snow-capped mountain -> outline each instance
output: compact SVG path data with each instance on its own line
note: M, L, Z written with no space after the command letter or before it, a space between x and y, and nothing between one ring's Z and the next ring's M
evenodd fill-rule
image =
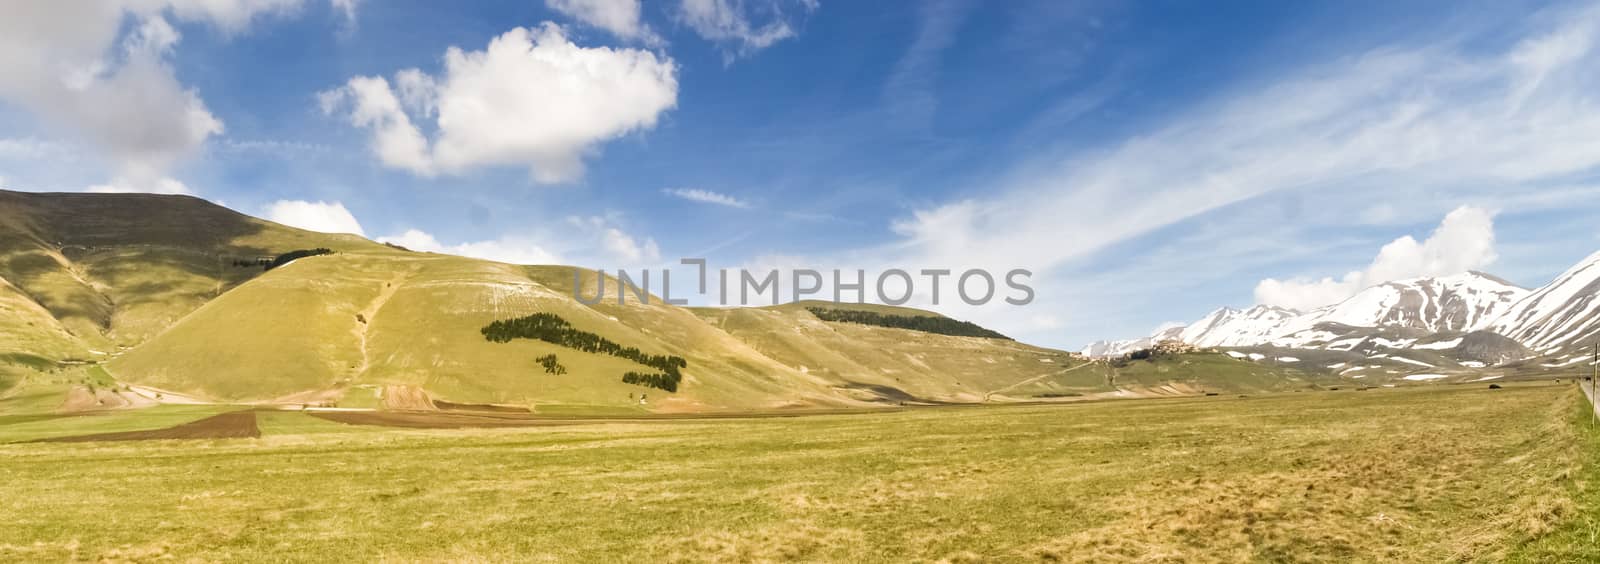
M1363 355L1367 358L1394 358L1430 368L1429 362L1456 363L1463 367L1479 367L1538 357L1544 368L1566 367L1589 361L1593 345L1600 341L1600 253L1594 253L1543 287L1530 291L1483 273L1471 272L1452 276L1395 281L1373 286L1340 303L1303 313L1269 306L1257 306L1243 310L1223 308L1186 327L1166 330L1147 338L1096 344L1084 352L1092 356L1114 356L1151 346L1163 340L1174 339L1200 347L1299 349ZM1433 354L1431 362L1415 360Z
M1508 311L1516 301L1528 295L1529 291L1492 276L1476 271L1451 276L1393 281L1366 288L1345 301L1309 312L1285 323L1276 337L1314 328L1318 324L1331 322L1356 327L1401 327L1422 329L1432 332L1471 332L1482 328Z
M1512 310L1518 302L1531 295L1530 291L1484 273L1469 272L1450 276L1393 281L1367 288L1342 302L1304 313L1278 307L1259 305L1244 310L1222 308L1186 327L1141 339L1097 343L1084 351L1088 356L1115 356L1172 338L1200 347L1246 347L1267 345L1286 348L1350 347L1359 341L1355 329L1364 328L1411 329L1419 336L1435 333L1467 333L1483 329ZM1404 347L1418 340L1414 337L1408 340L1374 340L1385 347ZM1596 266L1594 277L1600 277L1600 265Z
M1296 311L1278 307L1258 305L1244 310L1224 308L1215 311L1179 332L1178 339L1189 344L1205 347L1228 347L1249 346L1263 343L1283 333L1286 324L1301 315Z
M1542 354L1551 354L1563 352L1576 354L1600 337L1600 253L1595 253L1562 274L1549 284L1532 292L1510 307L1505 313L1488 325L1486 329L1513 339Z
M1135 351L1150 348L1160 342L1170 340L1181 340L1180 334L1185 327L1179 326L1159 330L1150 336L1136 339L1109 341L1097 341L1085 347L1081 354L1091 358L1099 358L1120 356Z

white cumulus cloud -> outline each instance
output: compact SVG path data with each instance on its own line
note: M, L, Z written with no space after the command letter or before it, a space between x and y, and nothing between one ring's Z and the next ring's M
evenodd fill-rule
M1420 242L1408 235L1398 238L1381 248L1374 260L1363 270L1350 272L1339 278L1325 277L1318 279L1299 278L1286 280L1263 279L1254 289L1257 303L1306 311L1339 302L1368 287L1390 281L1420 277L1451 275L1488 266L1498 258L1494 246L1495 238L1492 213L1479 208L1463 206L1449 213L1430 237Z
M352 125L372 130L372 149L383 164L422 175L453 174L484 166L526 166L537 183L572 182L583 175L585 158L603 142L655 126L660 115L677 104L677 67L672 60L641 49L583 48L569 41L561 27L549 22L535 28L515 28L492 40L484 51L466 51L452 46L445 54L443 75L435 77L411 68L395 75L400 94L383 77L354 77L341 87L321 94L324 112L345 114ZM431 140L417 124L432 125Z
M192 156L210 138L224 131L223 121L212 113L196 90L179 83L171 65L183 37L168 20L207 24L229 35L242 33L263 16L293 13L303 5L303 0L105 0L80 2L7 2L0 5L0 99L39 117L41 121L76 136L98 152L114 170L118 180L105 186L160 186L172 164Z
M442 253L515 264L530 265L561 264L559 256L547 250L531 240L513 237L449 245L440 243L432 234L416 229L410 229L401 234L379 238L380 242L395 244L414 251Z
M282 224L302 229L326 233L346 233L365 236L365 232L356 218L341 202L308 201L294 200L280 200L267 207L264 214L267 219Z
M94 193L135 193L176 194L193 195L192 191L182 182L169 177L160 177L155 179L139 178L119 178L105 184L91 185L86 191Z
M598 248L588 249L584 256L604 259L613 263L616 267L639 266L657 262L660 258L659 245L651 238L638 239L619 228L619 218L615 216L568 216L567 221L579 238L585 240L599 240Z
M616 228L606 228L603 233L603 248L624 264L638 264L658 261L660 257L659 249L654 239L647 239L642 242Z
M611 269L640 267L654 264L660 260L659 246L652 238L633 236L624 231L618 215L581 217L568 216L561 232L535 232L504 234L492 239L446 244L429 232L413 228L396 235L381 237L377 241L398 245L411 250L450 254L516 264L569 264L568 258L580 262L584 267Z
M424 176L433 176L434 167L427 140L412 122L386 80L381 77L358 76L350 79L342 89L325 92L320 96L324 112L336 112L347 99L350 103L348 118L353 126L369 128L372 133L371 149L383 164Z

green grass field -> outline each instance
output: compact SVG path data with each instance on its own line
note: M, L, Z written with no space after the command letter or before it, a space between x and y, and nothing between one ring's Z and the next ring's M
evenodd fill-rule
M1577 561L1600 559L1599 438L1571 385L1538 384L1496 390L1463 386L1007 407L954 407L796 418L651 422L492 430L405 430L347 426L292 412L260 413L261 439L0 445L0 561L200 559L219 560L762 561L767 560L1263 561L1482 560ZM16 416L0 420L0 442L30 440L65 420L81 432L150 429L215 413L207 408L162 408L51 420Z

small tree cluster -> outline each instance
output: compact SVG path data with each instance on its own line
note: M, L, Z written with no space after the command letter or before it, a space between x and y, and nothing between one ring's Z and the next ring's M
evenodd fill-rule
M935 316L916 316L885 314L869 311L814 307L807 307L808 311L823 321L854 323L858 324L911 330L944 335L989 338L1011 340L1009 337L970 322Z
M544 355L535 359L545 370L546 374L563 375L567 373L566 368L560 364L555 354Z
M663 390L669 392L675 392L681 380L681 375L677 374L642 373L629 371L623 375L622 381L629 384L640 385Z

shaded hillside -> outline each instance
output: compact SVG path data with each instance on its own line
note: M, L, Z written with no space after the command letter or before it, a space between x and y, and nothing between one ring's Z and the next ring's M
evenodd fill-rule
M381 249L385 247L352 235L330 235L300 230L253 218L194 197L133 194L46 194L0 191L0 276L48 313L87 347L133 346L156 334L202 304L242 282L261 274L261 268L235 266L235 262L304 248L327 247L337 250Z
M52 359L81 358L87 356L88 351L84 344L69 332L50 312L4 278L0 278L0 345L0 354L13 353L30 354Z

